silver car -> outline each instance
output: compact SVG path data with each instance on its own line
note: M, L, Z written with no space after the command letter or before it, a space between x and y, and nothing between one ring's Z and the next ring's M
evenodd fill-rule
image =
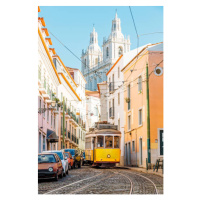
M44 153L47 152L56 153L59 157L61 159L63 170L63 172L62 177L64 175L65 177L68 173L68 160L66 156L65 155L64 150L53 150L51 151L43 151Z

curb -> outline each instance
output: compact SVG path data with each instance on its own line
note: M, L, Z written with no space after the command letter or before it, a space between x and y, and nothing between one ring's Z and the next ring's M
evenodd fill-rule
M141 168L143 169L139 168L135 169L137 168L125 167L118 166L115 168L125 169L129 169L135 171L143 172L144 173L157 175L163 178L164 176L164 174L162 174L155 172L149 172L145 169Z

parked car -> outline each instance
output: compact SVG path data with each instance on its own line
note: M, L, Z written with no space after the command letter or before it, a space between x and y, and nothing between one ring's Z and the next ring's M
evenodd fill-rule
M58 155L62 162L63 170L63 174L65 177L68 173L68 160L66 156L65 155L64 150L55 150L51 151L42 151L45 152L50 153L48 152L56 153Z
M63 169L61 160L57 154L55 153L42 153L38 154L38 179L47 179L52 178L58 181L58 176L63 177Z
M74 162L72 156L70 152L65 152L65 156L68 158L68 162L69 170L72 169L73 169L73 164Z
M72 156L73 160L73 168L76 168L78 165L78 168L81 168L81 163L82 165L81 161L82 163L81 157L78 153L78 150L74 149L64 149L65 152L70 152Z

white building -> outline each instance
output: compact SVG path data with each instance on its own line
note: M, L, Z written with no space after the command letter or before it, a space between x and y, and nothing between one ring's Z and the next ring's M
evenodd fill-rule
M90 43L86 51L85 52L83 49L81 58L82 60L82 72L87 82L86 87L87 90L97 91L97 83L101 82L106 81L106 74L116 61L122 54L130 51L130 42L129 35L126 39L121 31L121 22L116 13L114 20L112 20L112 23L111 32L108 38L109 39L104 38L102 47L102 51L98 44L98 35L94 28L93 27L93 31L90 35Z
M107 101L107 90L108 84L107 86L107 81L103 81L105 82L99 83L97 84L98 88L98 90L100 98L100 110L101 114L100 121L108 121L108 116Z
M120 130L122 134L121 137L121 155L120 164L124 166L124 117L125 119L124 112L124 82L128 81L123 79L125 78L124 77L122 72L121 71L137 54L144 46L142 46L137 49L131 50L131 51L120 56L120 57L111 68L106 75L107 75L107 85L108 83L107 91L106 96L107 94L107 100L108 116L108 120L111 124L118 125L118 130Z
M45 27L44 19L39 17L38 20L38 153L42 153L40 152L51 149L57 149L58 135L56 121L56 114L47 109L51 108L51 104L53 100L53 96L56 92L57 88L61 83L60 79L53 63L52 57L53 51L49 47L52 43L50 38L46 37L50 35ZM50 139L48 136L55 137Z
M72 77L76 83L78 87L77 87L76 91L81 100L81 101L78 102L76 106L77 112L79 114L78 121L79 126L77 129L77 136L79 139L79 143L78 147L82 152L85 148L85 143L86 125L86 102L85 87L86 83L87 83L84 77L79 69L73 68L69 68L69 67L67 68Z
M86 90L86 114L87 112L86 117L86 130L88 133L89 129L90 128L94 128L95 126L95 122L101 121L100 120L101 113L100 110L100 100L98 91L90 91Z

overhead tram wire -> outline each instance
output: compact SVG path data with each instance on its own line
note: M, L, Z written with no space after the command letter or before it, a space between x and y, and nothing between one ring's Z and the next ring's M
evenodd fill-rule
M130 5L129 8L131 15L134 26L136 32L137 38L137 56L135 65L136 65L138 59L138 55L139 41L139 37L135 22L132 12ZM129 76L127 77L126 82L131 75L133 73L131 72ZM136 66L134 66L134 67L135 67Z

